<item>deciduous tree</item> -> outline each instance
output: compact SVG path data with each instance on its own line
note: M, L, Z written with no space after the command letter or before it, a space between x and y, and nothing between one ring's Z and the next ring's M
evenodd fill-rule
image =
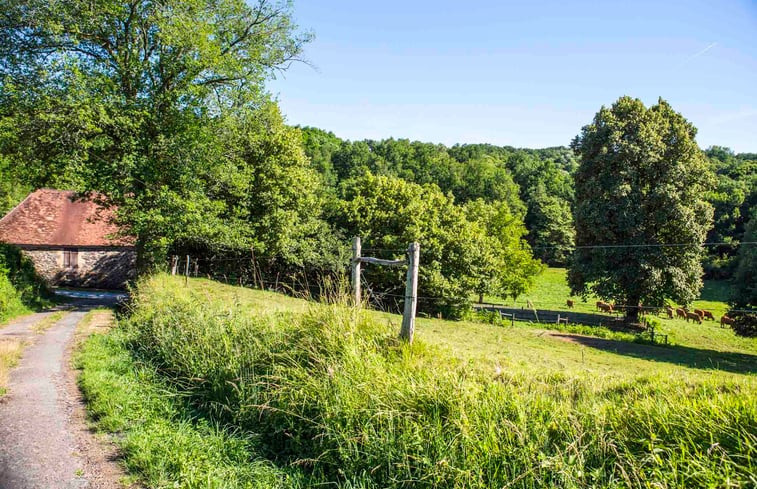
M696 128L663 100L648 108L638 99L622 97L610 107L603 107L574 140L572 146L580 158L580 165L575 175L576 206L575 211L576 241L577 249L570 264L569 281L573 292L585 295L589 293L625 305L636 306L641 302L647 305L662 305L667 299L688 305L696 298L702 285L701 245L712 222L712 206L703 199L714 181L707 161L695 142ZM628 320L635 320L639 311L634 307L627 311Z
M290 3L276 0L109 0L0 0L0 135L0 150L26 168L26 178L32 185L46 185L63 175L75 176L71 185L84 192L100 192L104 205L119 205L121 220L136 237L140 264L147 268L173 240L200 235L220 240L226 232L222 216L227 210L223 201L210 198L207 190L218 163L214 121L228 109L256 107L266 101L262 82L300 57L303 44L311 37L298 31L292 20Z
M419 185L395 177L375 176L370 173L344 183L342 190L342 198L336 205L334 220L347 236L361 236L364 240L366 248L378 248L377 253L396 253L380 256L384 258L401 257L409 242L418 241L421 245L421 261L419 281L419 295L426 297L418 305L423 309L431 310L446 309L448 314L459 314L469 302L470 294L494 294L500 296L515 296L523 292L540 268L540 264L532 259L528 246L522 239L525 229L520 216L511 212L503 202L491 204L478 199L463 206L456 205L453 196L443 194L435 184ZM366 267L366 277L376 291L401 295L404 289L404 271L386 268Z
M733 280L733 293L732 302L735 307L743 309L746 308L752 308L757 309L757 245L753 244L757 241L757 206L750 212L750 219L747 224L744 236L744 241L748 242L740 247L736 268Z

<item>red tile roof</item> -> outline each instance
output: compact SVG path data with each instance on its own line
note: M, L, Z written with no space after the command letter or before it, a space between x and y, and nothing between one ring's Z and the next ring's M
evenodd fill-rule
M114 214L113 209L102 208L92 201L74 200L75 192L47 189L41 189L32 193L20 204L0 220L0 241L18 245L63 246L133 246L133 239L126 237L116 237L119 227L112 222Z

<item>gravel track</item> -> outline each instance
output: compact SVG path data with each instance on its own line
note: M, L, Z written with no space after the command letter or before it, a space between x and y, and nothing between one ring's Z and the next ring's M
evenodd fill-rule
M11 371L7 395L0 399L0 489L118 488L122 472L114 461L116 455L113 449L95 438L87 426L83 404L75 383L75 375L70 366L70 354L76 327L87 312L87 307L80 307L70 312L39 337L31 332L34 324L45 317L44 313L25 318L0 330L0 334L29 337L34 343L26 349L17 368Z

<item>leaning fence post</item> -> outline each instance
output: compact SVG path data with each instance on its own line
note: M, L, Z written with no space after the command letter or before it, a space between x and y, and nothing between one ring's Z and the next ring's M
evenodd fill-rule
M171 275L176 275L178 270L178 262L179 258L176 254L172 256L171 265Z
M412 344L414 333L415 318L417 307L417 288L419 260L419 244L415 242L409 246L408 253L408 266L403 318L400 336L404 340Z
M352 281L354 297L354 303L356 307L360 307L361 301L361 266L360 262L361 252L361 237L353 237L353 245L352 249L353 253L351 267L352 265Z

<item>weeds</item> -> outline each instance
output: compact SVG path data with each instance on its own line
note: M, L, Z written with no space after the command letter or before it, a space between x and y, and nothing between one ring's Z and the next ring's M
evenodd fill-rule
M46 286L37 274L30 260L23 256L20 250L12 246L0 243L0 323L17 316L41 309L50 305L50 294Z
M11 338L0 338L0 396L3 396L7 391L8 376L10 369L16 365L23 351L24 345L22 341Z
M35 323L30 329L36 334L40 334L46 331L56 323L62 319L67 313L64 311L57 311L50 314L41 320Z

